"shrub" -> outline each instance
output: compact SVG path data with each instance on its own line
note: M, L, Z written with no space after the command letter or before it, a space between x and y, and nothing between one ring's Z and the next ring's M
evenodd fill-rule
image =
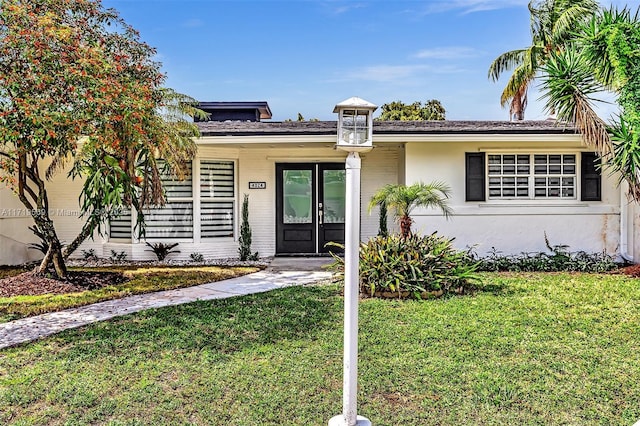
M81 251L83 260L88 262L89 261L94 261L98 260L98 257L96 253L95 249L89 249L87 250L83 250Z
M239 258L241 261L252 260L258 260L258 252L252 253L251 251L252 237L252 233L249 221L249 198L248 194L244 194L244 196L241 213L242 218L239 241Z
M116 252L116 251L112 249L111 251L111 255L108 259L113 263L119 263L125 261L127 257L127 253L124 251Z
M472 282L479 279L475 274L476 265L467 261L467 253L455 250L452 246L452 240L435 234L425 236L413 235L406 238L395 235L384 237L377 236L360 246L360 291L365 294L372 295L383 293L393 293L400 297L411 296L417 298L428 297L428 292L441 292L445 294L451 291L463 291L469 288ZM344 270L344 262L339 259L336 265L340 270Z
M597 253L588 253L583 251L569 252L566 246L554 246L551 253L538 252L534 253L521 253L517 255L503 255L493 247L488 256L480 258L472 250L468 250L468 261L478 265L478 270L496 272L500 271L521 272L578 272L597 273L610 271L618 267L614 257L605 252Z
M387 237L389 234L387 224L387 216L388 210L387 205L385 200L382 200L379 205L379 217L378 236L383 237Z
M152 249L144 251L153 251L159 261L163 261L169 254L176 253L180 253L180 250L171 250L180 244L179 243L167 244L160 242L152 244L146 241L146 245Z
M195 253L191 253L190 256L191 261L197 263L204 262L204 257L201 253L197 252L193 252Z

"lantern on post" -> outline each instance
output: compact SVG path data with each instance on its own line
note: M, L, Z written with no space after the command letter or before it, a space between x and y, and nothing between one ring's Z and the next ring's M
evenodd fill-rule
M333 112L338 114L338 131L336 148L349 152L345 162L346 179L345 186L345 233L344 272L345 287L344 294L344 348L343 371L343 413L330 419L329 426L372 426L367 418L357 415L357 374L358 328L359 275L360 215L360 182L361 160L359 153L373 150L372 135L373 120L372 115L377 106L357 97L352 97L336 105Z
M373 147L372 140L373 120L372 116L377 107L376 105L357 97L352 97L337 104L332 112L339 114L338 119L338 127L336 148L350 152L363 152L370 151Z

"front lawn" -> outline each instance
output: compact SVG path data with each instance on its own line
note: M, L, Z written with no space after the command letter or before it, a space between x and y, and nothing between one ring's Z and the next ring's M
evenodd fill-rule
M360 304L359 411L377 425L512 425L516 424L631 425L640 418L640 281L620 275L554 274L485 274L483 289L474 296L460 296L428 301L363 299ZM342 298L336 285L287 288L267 293L147 311L78 329L20 347L0 351L0 423L22 425L95 424L126 425L187 424L234 425L323 425L342 408Z

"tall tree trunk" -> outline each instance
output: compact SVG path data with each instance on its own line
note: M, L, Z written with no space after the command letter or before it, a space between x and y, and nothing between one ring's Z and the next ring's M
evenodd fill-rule
M55 231L54 225L49 215L47 210L38 210L33 216L35 222L37 227L43 235L45 242L48 246L47 252L41 262L36 271L39 274L45 274L52 265L58 278L66 278L67 274L67 270L62 253L62 246Z
M62 254L62 245L58 237L52 220L49 215L49 210L48 197L44 181L40 176L38 168L38 159L37 155L28 156L24 152L17 156L18 174L18 196L22 203L30 212L43 241L48 248L36 272L40 274L44 274L52 264L56 274L59 278L65 278L67 275L67 271Z
M405 239L411 236L411 226L413 221L409 215L405 215L400 219L401 236Z
M524 109L521 94L517 93L514 97L511 103L510 108L511 120L520 121L524 120Z

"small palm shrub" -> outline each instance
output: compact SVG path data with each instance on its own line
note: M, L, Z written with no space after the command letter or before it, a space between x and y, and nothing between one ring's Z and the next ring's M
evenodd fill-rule
M455 250L452 245L452 240L434 233L426 236L414 234L404 238L399 235L378 236L360 245L360 292L371 296L392 294L402 297L424 298L437 294L445 294L451 291L462 292L479 279L475 274L476 265L468 261L467 253ZM344 270L344 262L340 258L336 264L339 270Z
M146 241L146 245L152 249L144 251L152 251L156 256L159 261L163 261L169 254L176 253L180 253L180 250L172 250L180 244L178 243L167 244L160 242L152 244Z

